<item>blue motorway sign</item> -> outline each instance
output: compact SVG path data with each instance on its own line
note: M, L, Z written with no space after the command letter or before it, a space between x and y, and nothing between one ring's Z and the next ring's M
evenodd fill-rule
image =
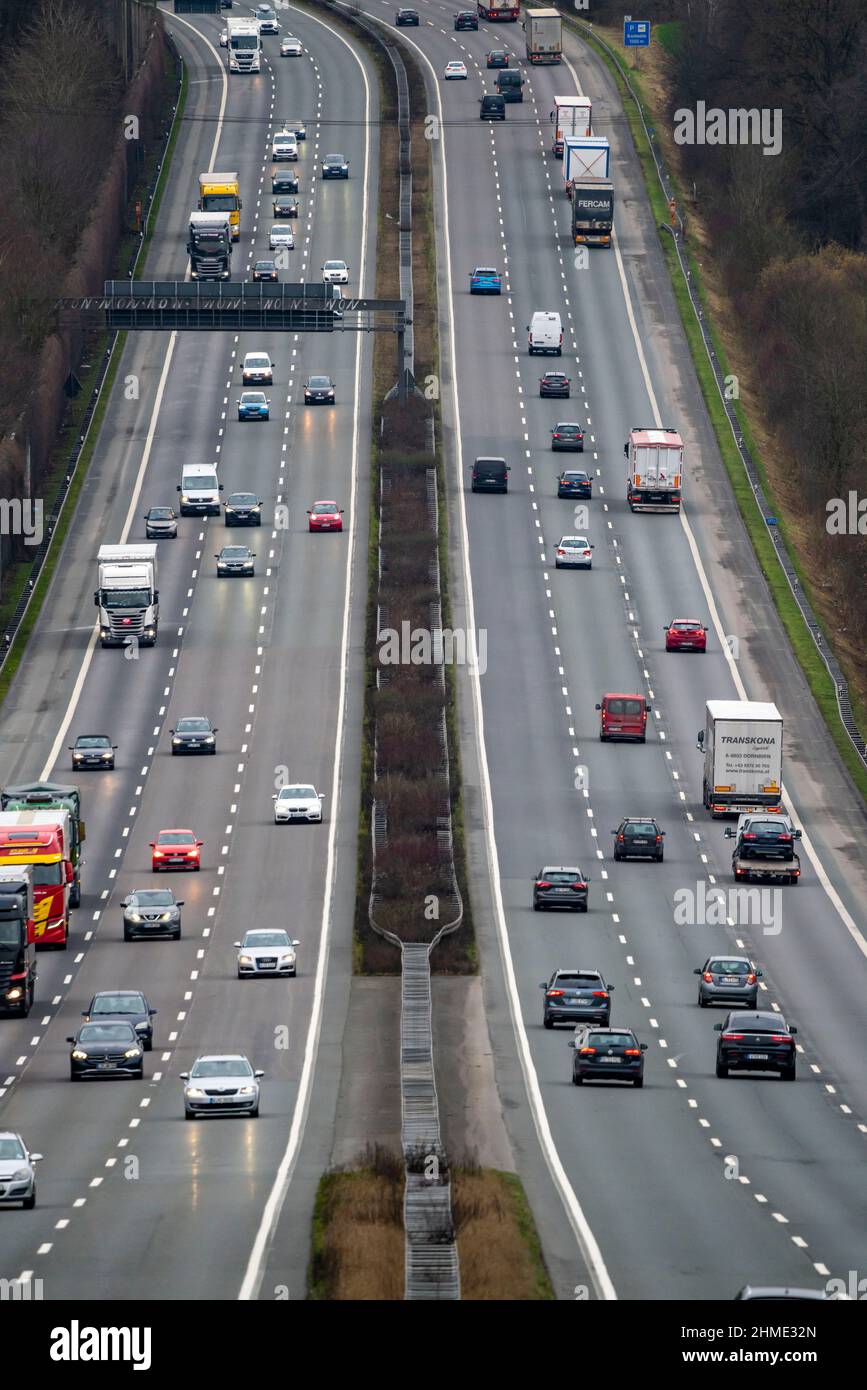
M650 21L624 19L624 36L623 41L625 47L645 47L650 45Z

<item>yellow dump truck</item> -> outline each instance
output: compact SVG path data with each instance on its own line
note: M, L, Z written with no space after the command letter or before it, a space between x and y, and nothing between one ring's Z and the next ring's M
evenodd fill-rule
M218 212L228 214L232 231L232 241L238 241L240 236L240 211L243 205L239 195L238 173L234 172L217 172L211 171L199 175L199 210L205 212Z

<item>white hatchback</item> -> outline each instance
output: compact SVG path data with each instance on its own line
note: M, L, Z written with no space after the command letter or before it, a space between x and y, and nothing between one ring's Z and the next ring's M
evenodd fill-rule
M564 536L560 540L556 549L555 558L555 568L568 567L592 568L592 551L594 547L585 536Z
M463 61L457 60L452 60L447 63L444 72L444 80L459 79L467 79L468 74L466 65Z
M327 260L322 267L323 282L333 284L344 284L348 283L348 278L349 268L346 262L341 260Z
M291 226L284 222L272 223L269 238L269 247L273 250L282 247L293 250L295 245L294 234Z
M303 52L303 48L300 40L292 36L286 36L281 40L280 53L281 56L302 56Z

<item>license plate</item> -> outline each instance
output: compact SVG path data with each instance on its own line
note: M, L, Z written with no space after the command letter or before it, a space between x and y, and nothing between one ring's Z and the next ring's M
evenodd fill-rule
M731 976L727 977L721 977L720 983L727 985L737 985L741 983L739 977L735 976Z
M620 1057L611 1056L613 1057L603 1057L599 1059L600 1063L605 1064L620 1064L622 1060Z
M755 1053L748 1053L748 1060L769 1060L769 1054Z
M646 839L640 838L634 838L632 842L635 845L645 846L650 842Z
M572 1002L580 1006L592 1006L594 1002L592 998L588 997L574 997Z
M98 1069L116 1069L116 1064L112 1062L105 1062L96 1064Z

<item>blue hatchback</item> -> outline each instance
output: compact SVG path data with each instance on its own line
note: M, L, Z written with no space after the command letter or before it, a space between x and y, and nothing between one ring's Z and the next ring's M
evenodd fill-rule
M270 401L262 391L244 391L238 402L238 420L242 421L254 419L259 420L268 420L270 416Z
M501 294L501 276L494 268L477 267L472 273L470 279L470 294L480 293Z

